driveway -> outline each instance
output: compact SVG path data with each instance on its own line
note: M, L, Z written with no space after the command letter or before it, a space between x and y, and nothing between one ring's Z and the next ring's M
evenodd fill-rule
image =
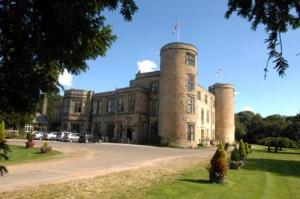
M211 156L215 150L215 148L192 149L181 149L162 147L156 147L139 145L104 143L88 143L90 144L74 143L50 142L48 144L55 149L65 153L67 157L55 160L44 161L8 166L9 173L5 177L1 177L0 192L6 191L10 191L36 185L62 182L76 179L89 178L114 172L129 169L137 168L163 160L181 157L195 157L195 160L201 160ZM9 140L8 144L17 144L24 145L25 140ZM38 141L36 146L42 146L43 142Z

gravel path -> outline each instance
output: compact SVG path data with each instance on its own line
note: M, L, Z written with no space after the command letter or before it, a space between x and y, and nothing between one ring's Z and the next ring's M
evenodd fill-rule
M1 178L0 188L0 192L17 190L30 186L30 187L43 184L50 184L68 181L76 179L91 178L116 172L125 170L138 168L153 164L153 163L181 157L189 157L199 161L202 157L204 159L212 155L216 148L190 149L179 149L163 147L157 147L137 145L122 144L104 143L89 144L73 143L50 142L49 145L55 149L63 152L66 154L66 158L61 159L37 162L8 166L9 174ZM9 140L8 144L24 144L24 140ZM38 142L36 146L41 146L43 142Z

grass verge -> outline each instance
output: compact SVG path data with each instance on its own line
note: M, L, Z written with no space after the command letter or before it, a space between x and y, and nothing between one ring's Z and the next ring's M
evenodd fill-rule
M11 151L7 154L9 158L9 160L0 160L0 164L4 165L8 165L20 163L35 161L46 160L59 157L62 157L63 154L61 152L54 150L53 149L50 153L42 154L40 152L40 148L38 147L28 149L23 146L17 145L9 145Z
M270 153L265 151L266 147L256 146L252 154L249 155L246 161L246 165L239 170L229 170L226 183L224 184L213 184L208 181L208 174L206 169L200 165L188 169L177 175L175 179L166 183L160 183L156 185L150 190L141 195L140 198L145 198L149 199L154 198L162 198L166 199L171 198L193 198L202 199L200 198L211 199L220 198L225 199L229 198L242 199L257 199L261 198L284 199L288 198L293 199L299 197L300 193L299 184L300 186L300 150L285 150L279 153Z

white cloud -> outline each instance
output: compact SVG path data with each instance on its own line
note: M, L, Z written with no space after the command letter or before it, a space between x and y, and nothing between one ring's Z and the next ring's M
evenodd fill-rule
M245 111L249 111L254 112L254 109L250 106L246 106L241 110Z
M66 86L72 86L72 75L73 74L69 73L65 68L63 73L59 75L59 79L58 80L61 85Z
M138 62L137 63L138 67L138 71L140 71L142 73L150 72L158 70L158 67L155 63L150 60L143 60Z

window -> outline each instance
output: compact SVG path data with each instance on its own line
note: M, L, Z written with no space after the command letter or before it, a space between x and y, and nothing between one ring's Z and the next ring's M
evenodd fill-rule
M152 116L158 116L158 101L159 100L155 99L151 101L150 114Z
M207 105L208 101L208 97L209 96L205 95L205 102Z
M93 114L97 114L98 112L98 102L94 101L93 104Z
M201 92L199 91L198 90L197 95L198 100L201 100Z
M154 94L158 93L159 89L159 83L156 81L152 82L150 84L150 92Z
M93 133L97 135L100 135L101 133L101 123L94 123L93 126L94 126L93 129Z
M187 86L188 84L187 88L188 86L188 91L193 91L195 86L194 85L195 83L194 78L195 80L194 76L190 75L188 75L188 82Z
M152 124L151 122L150 131L150 138L156 138L158 135L158 123L157 122L153 122Z
M209 122L209 111L207 109L207 118L206 119L208 124Z
M107 135L109 139L113 138L114 124L112 123L107 123L106 126L106 135Z
M82 102L80 101L71 101L71 109L73 113L81 113L82 111Z
M186 64L191 66L195 66L195 55L191 53L187 52L186 53L185 62Z
M80 132L81 126L79 123L71 123L71 132L74 132L79 133Z
M102 114L102 100L99 100L98 103L98 114Z
M68 113L69 107L69 101L68 100L64 100L63 105L63 113Z
M204 121L204 109L202 107L201 112L201 122L203 125Z
M187 113L191 114L195 112L195 98L192 96L188 96L187 111Z
M117 112L123 112L124 110L124 104L122 96L121 98L120 96L117 100Z
M129 102L128 107L128 111L130 112L134 112L135 110L135 95L129 95L128 104Z
M115 110L115 100L113 99L108 99L107 106L107 112L109 113L113 113Z
M204 130L202 128L201 133L201 140L203 143L204 139Z
M117 122L117 136L118 138L122 138L123 136L123 126L122 122Z
M194 124L188 124L187 127L188 125L187 132L187 137L188 141L195 141L195 129Z

